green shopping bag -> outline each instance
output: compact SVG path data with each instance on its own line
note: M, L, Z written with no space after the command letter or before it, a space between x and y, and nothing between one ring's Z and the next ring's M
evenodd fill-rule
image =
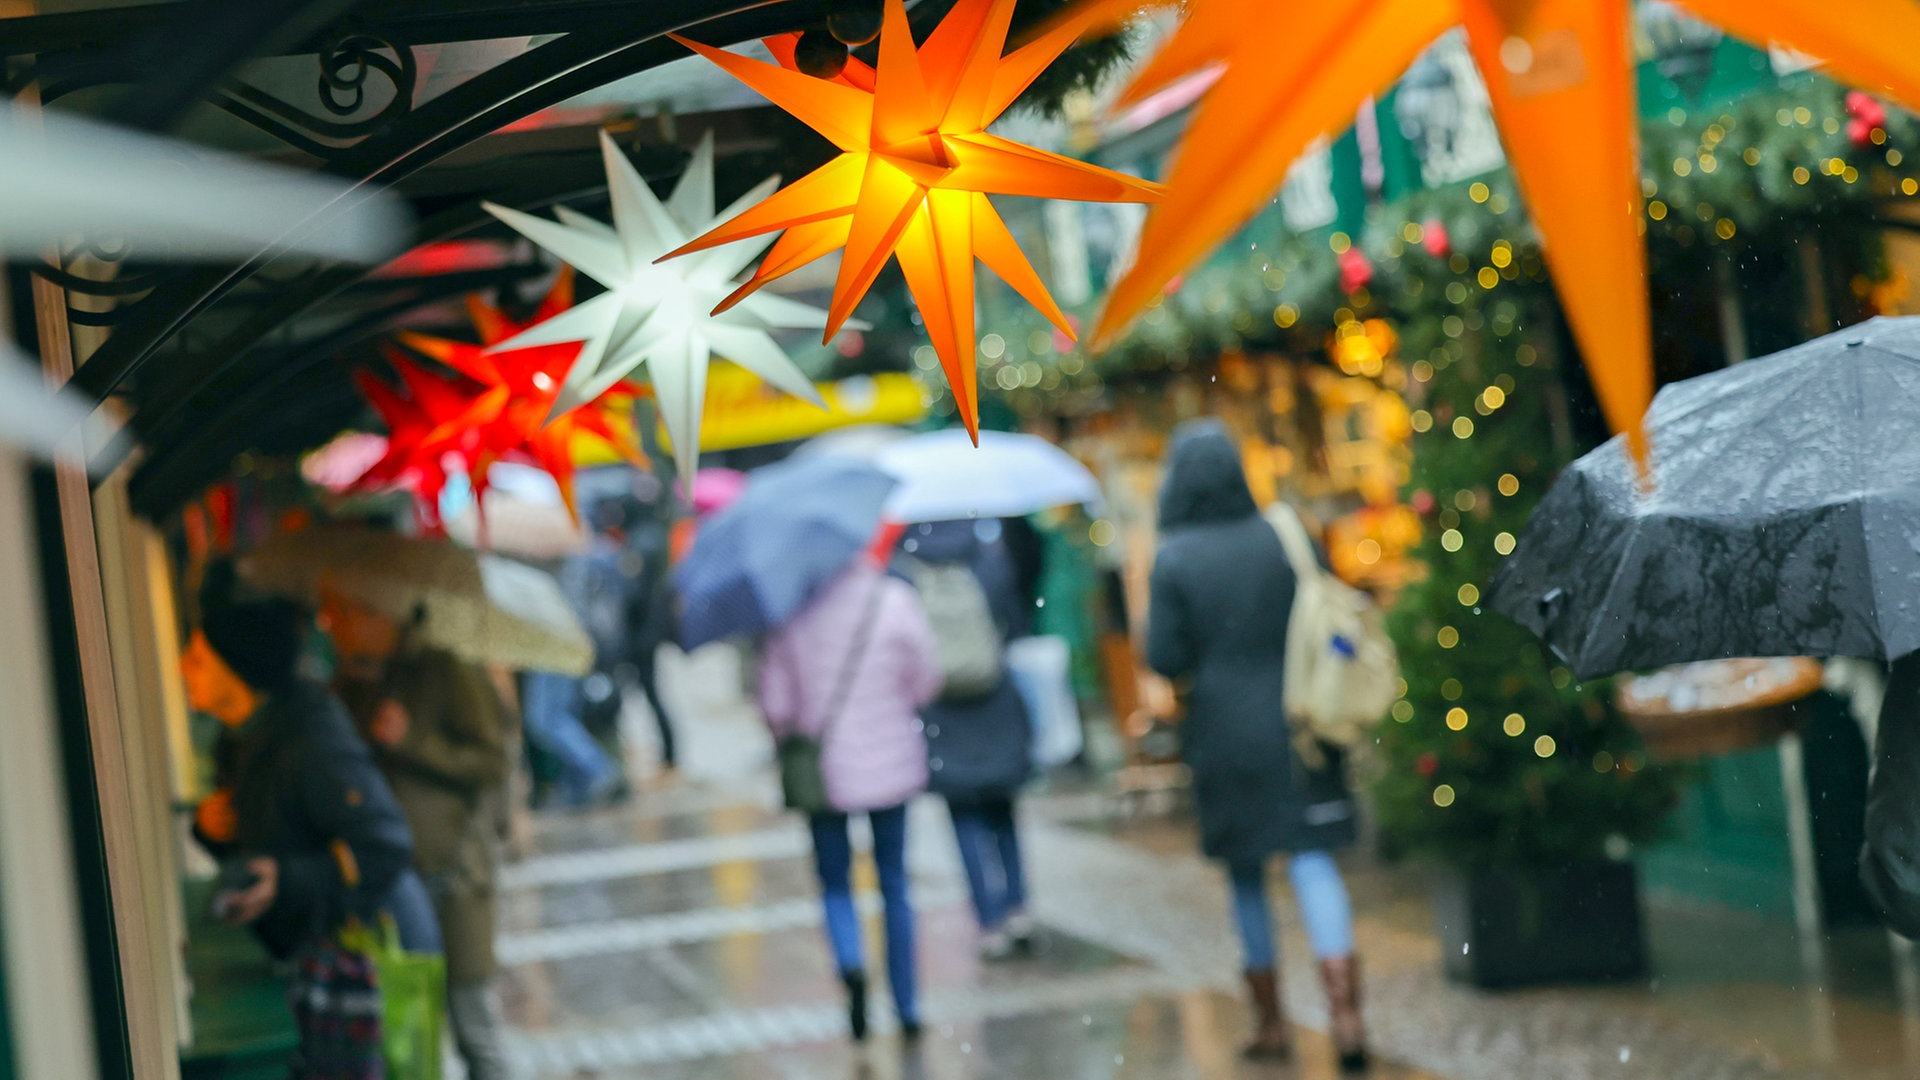
M446 987L445 959L440 954L408 953L401 945L398 928L391 916L383 916L378 933L356 922L341 932L342 943L370 958L376 970L382 1000L383 1046L388 1080L440 1080Z

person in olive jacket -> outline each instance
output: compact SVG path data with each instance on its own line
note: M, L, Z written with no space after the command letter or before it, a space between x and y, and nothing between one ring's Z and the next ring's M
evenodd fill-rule
M406 628L376 613L334 599L326 605L327 622L342 660L341 691L374 747L376 760L389 781L415 835L414 866L424 880L446 945L448 1021L471 1080L504 1080L509 1069L501 1038L502 1019L495 989L496 880L501 814L510 764L506 707L483 670L444 651L410 643Z

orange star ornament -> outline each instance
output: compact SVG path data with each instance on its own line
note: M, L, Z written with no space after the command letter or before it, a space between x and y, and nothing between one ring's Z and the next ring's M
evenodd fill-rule
M1129 103L1214 64L1225 68L1198 108L1167 174L1169 194L1144 225L1134 266L1114 287L1093 338L1109 344L1181 273L1199 261L1271 199L1291 165L1313 139L1346 126L1363 100L1387 86L1439 33L1462 22L1483 76L1513 169L1555 271L1555 281L1609 422L1644 456L1640 422L1653 390L1644 246L1636 227L1641 204L1629 40L1630 0L1334 0L1302 5L1259 0L1189 0L1185 24L1138 74L1123 96ZM1755 43L1776 41L1825 59L1837 75L1920 108L1920 7L1909 0L1859 0L1842 11L1828 0L1682 0L1692 11ZM1132 13L1140 0L1096 0L1092 10L1109 19Z
M978 402L975 382L974 261L982 261L1068 335L1073 329L988 199L992 194L1114 202L1150 202L1160 197L1160 185L1008 140L985 131L1062 51L1092 25L1092 11L1060 22L1030 42L1002 56L1015 0L959 0L921 46L915 47L902 0L886 0L877 65L869 73L863 64L837 80L824 80L675 37L819 131L843 151L836 159L666 257L784 229L753 276L718 311L772 280L836 249L844 249L824 338L831 339L875 281L890 254L896 255L970 433L978 434Z

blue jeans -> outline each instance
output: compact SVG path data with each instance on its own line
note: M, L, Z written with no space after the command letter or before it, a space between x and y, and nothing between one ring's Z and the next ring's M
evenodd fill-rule
M404 950L415 953L442 953L444 949L442 933L429 892L423 881L413 869L409 868L396 881L383 906L386 914L393 918Z
M582 699L580 681L568 676L545 672L528 672L524 684L524 722L527 738L537 747L554 758L562 770L560 786L568 801L574 804L584 803L614 776L617 768L583 724L580 713Z
M1350 901L1336 862L1326 851L1296 853L1290 860L1290 875L1310 946L1318 959L1333 959L1350 956L1355 946ZM1276 950L1266 889L1263 863L1229 865L1235 919L1242 943L1246 969L1253 971L1272 970L1276 963Z
M1023 868L1011 799L948 805L979 928L986 932L998 929L1008 916L1024 909L1027 900Z
M888 980L901 1023L918 1023L913 913L910 905L905 857L906 835L906 808L902 806L868 812L874 841L873 854L883 900ZM861 923L855 904L850 881L852 852L847 813L827 813L809 817L816 867L821 885L827 934L840 973L864 973Z

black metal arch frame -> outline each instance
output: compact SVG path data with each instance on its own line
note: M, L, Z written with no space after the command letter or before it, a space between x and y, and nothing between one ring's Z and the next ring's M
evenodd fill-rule
M824 17L824 0L197 0L191 3L116 10L109 15L46 16L0 21L0 57L33 57L17 67L16 87L30 81L47 101L112 84L127 86L104 110L109 119L150 129L170 129L197 103L209 103L312 160L318 170L352 181L349 193L289 230L322 229L340 211L503 127L593 88L687 55L664 35L678 31L721 45L814 25ZM109 337L76 372L76 385L97 396L125 393L148 454L132 480L136 508L149 515L163 514L218 476L260 430L267 401L304 383L339 350L414 311L476 286L471 278L406 283L346 325L287 347L269 344L283 329L367 279L367 268L299 262L276 244L237 265L167 270L122 259L101 277L78 273L72 265L38 269L72 296L104 301L72 310L73 322L109 327ZM413 100L417 46L520 35L556 35L418 105ZM319 112L268 97L229 78L248 59L271 55L315 56ZM459 235L480 222L478 206L468 204L423 220L415 241ZM203 410L206 390L230 389L210 411ZM538 204L564 193L519 193ZM384 103L365 114L369 92Z

